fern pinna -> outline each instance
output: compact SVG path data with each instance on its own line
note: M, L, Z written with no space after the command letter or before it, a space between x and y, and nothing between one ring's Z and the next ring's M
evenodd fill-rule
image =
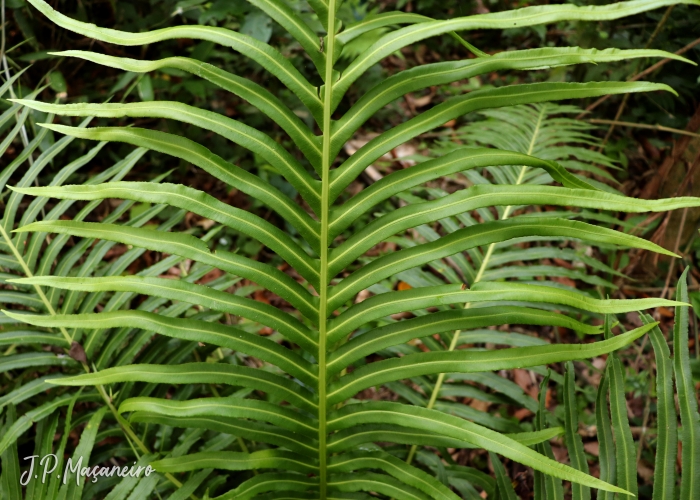
M599 479L590 475L580 452L570 466L554 460L547 441L562 432L549 427L540 403L533 433L510 428L497 419L480 422L436 400L448 377L567 362L612 353L656 328L653 322L614 337L563 312L609 315L668 305L684 306L685 301L596 299L567 288L483 279L495 249L504 242L525 238L573 239L607 248L637 248L674 256L671 252L641 238L569 217L509 217L520 207L545 205L630 213L669 210L700 205L699 199L640 200L624 197L569 171L577 166L541 157L535 148L462 147L390 174L348 199L345 189L376 160L400 145L467 113L498 108L634 92L672 91L667 85L639 82L541 83L491 88L458 95L377 136L345 159L341 148L376 112L407 93L492 72L618 61L633 58L683 58L657 50L547 48L486 54L457 35L479 29L503 29L566 21L607 21L680 2L636 0L603 6L550 5L439 21L403 12L386 12L345 27L336 16L342 0L308 0L327 35L320 37L285 0L248 0L296 38L324 84L315 88L278 50L252 37L218 27L183 26L130 34L66 18L42 0L27 1L60 27L111 44L137 46L175 38L206 40L234 50L258 63L297 96L315 123L311 127L262 85L185 56L147 62L75 50L58 54L137 73L171 69L189 72L243 98L278 123L296 147L290 152L263 132L228 117L177 102L57 105L24 98L13 102L50 115L86 117L79 128L45 122L43 128L74 138L135 145L134 153L107 173L84 184L30 188L31 175L13 187L1 226L8 263L26 278L4 277L19 289L7 300L43 314L5 311L4 323L40 327L11 341L23 351L5 358L6 370L21 368L38 353L34 346L49 343L86 350L74 363L48 352L36 366L71 364L86 374L35 379L11 392L2 442L4 490L20 492L7 470L17 470L16 440L39 420L37 449L50 449L56 408L70 404L66 430L75 401L94 400L103 408L91 415L76 453L89 453L108 410L141 462L159 471L140 491L144 498L155 491L184 499L200 488L222 492L218 498L352 498L447 499L476 494L476 488L512 499L502 464L495 466L496 482L462 468L443 475L444 467L423 454L419 466L412 462L420 444L446 448L478 447L533 468L538 493L561 498L561 480L571 481L582 496L591 487L623 495L633 490L629 476ZM121 180L146 149L185 160L262 203L289 223L290 234L263 219L183 184L125 182ZM187 138L136 127L89 128L90 118L148 117L178 120L215 133L259 155L287 180L304 204ZM383 80L342 113L337 112L347 91L375 64L404 47L428 38L448 34L459 39L475 57L414 67ZM562 326L586 334L606 334L605 340L571 345L526 345L497 350L459 348L472 341L461 332L505 324ZM271 265L227 251L210 251L210 239L169 231L187 210L259 240L295 270L298 279ZM480 183L448 195L402 206L350 233L349 229L376 206L437 178L485 168L516 182ZM458 254L465 265L467 283L430 283L408 290L379 293L356 304L355 297L386 279ZM58 221L70 200L97 202L108 198L156 204L151 211L125 224L84 222L85 215ZM355 266L368 250L406 230L457 216L453 229ZM407 396L405 403L354 399L364 389L384 385L400 390L397 380L426 381L428 402ZM258 284L292 305L296 314L225 291L239 277ZM202 343L249 355L266 363L262 369L215 358L203 362L192 349ZM220 312L255 322L278 332L286 344L219 322ZM377 28L388 32L340 68L344 45ZM143 249L169 254L165 261L131 277L121 274ZM49 388L57 392L55 401L16 419L14 405ZM130 245L129 257L97 272L95 265L114 242ZM17 208L24 195L38 196L33 214L25 216L12 236ZM190 430L163 456L148 440L163 442L173 428ZM177 281L157 276L185 258L198 263ZM167 205L181 210L157 229L143 225ZM613 404L619 393L619 367L614 360L605 379ZM63 200L42 222L32 222L48 197ZM54 267L54 261L69 236L83 239ZM211 267L229 274L206 285L195 283ZM68 488L52 483L45 487L72 496L86 494L83 484ZM187 453L208 430L230 438L208 440L193 453ZM136 310L122 307L135 293L151 297ZM522 182L545 173L562 186ZM416 313L410 319L375 323L402 311ZM478 223L463 222L471 211L491 214ZM623 428L619 406L612 405L613 429ZM44 234L57 234L47 248L37 268ZM121 482L109 495L124 499L129 485ZM210 478L213 469L236 472L232 481L221 475ZM89 257L78 271L69 271L84 253ZM174 398L165 394L172 385L182 386ZM156 340L131 364L155 332ZM698 486L688 479L686 486L697 496ZM378 354L383 359L367 363L368 356ZM565 381L573 391L570 367ZM212 392L197 392L200 383Z

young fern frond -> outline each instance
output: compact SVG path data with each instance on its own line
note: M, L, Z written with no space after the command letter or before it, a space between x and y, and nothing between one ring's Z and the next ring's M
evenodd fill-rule
M430 37L476 29L500 29L570 20L611 20L675 3L668 0L636 0L599 7L553 5L439 21L403 13L385 13L344 29L336 14L342 0L309 1L328 33L323 40L282 0L249 0L288 31L306 51L324 85L317 89L273 47L247 35L217 27L183 26L130 34L70 19L42 0L27 0L59 27L108 43L133 47L175 38L204 40L228 47L257 62L296 95L316 121L318 136L276 97L256 83L183 56L148 62L70 50L59 54L129 71L148 72L170 67L193 73L244 99L278 122L299 150L289 152L263 132L232 119L177 102L137 104L47 104L26 97L13 105L62 116L117 118L140 117L172 119L207 130L260 155L298 192L302 203L194 141L160 131L126 127L88 127L89 117L78 128L47 123L41 128L65 135L57 145L78 139L124 143L138 147L130 160L104 176L79 186L29 187L38 174L23 178L12 190L2 225L7 247L29 241L29 261L42 271L15 267L25 278L5 280L24 290L50 290L45 302L26 292L14 302L34 312L5 311L7 321L40 327L37 343L57 329L69 340L82 343L96 371L40 381L16 390L15 404L49 388L86 387L85 398L97 395L88 388L111 386L121 424L131 440L138 434L159 439L164 455L149 463L175 486L174 499L196 491L212 469L249 472L217 498L369 498L369 492L397 498L460 498L448 485L460 479L493 493L497 484L465 468L451 467L442 481L433 473L441 468L416 450L418 445L480 447L543 473L542 487L558 496L562 480L623 495L634 488L627 482L593 478L581 465L573 467L555 461L545 441L565 431L545 425L543 403L539 407L537 431L529 434L505 419L480 415L440 399L443 388L456 394L466 386L444 381L492 381L501 393L532 408L534 403L491 372L577 360L615 352L656 328L654 322L613 338L577 345L554 345L520 336L509 337L507 350L458 349L484 333L470 330L505 324L562 326L590 335L602 330L556 311L580 311L587 315L624 312L665 305L683 307L687 299L598 300L571 290L509 282L497 283L491 266L512 263L503 248L524 240L583 240L593 245L635 248L676 255L641 238L559 214L537 217L519 214L519 207L547 205L637 213L700 206L700 199L637 200L608 192L569 170L582 170L551 151L560 143L590 140L568 121L563 138L547 126L547 103L601 95L673 90L666 85L638 82L539 83L481 90L450 99L376 137L345 160L338 159L342 147L381 107L410 92L495 71L521 70L648 57L684 58L653 50L532 49L489 56L475 49L476 59L423 66L398 73L378 84L341 116L335 113L348 90L368 69L397 50ZM449 154L391 174L353 198L338 203L349 184L387 152L464 114L519 105L520 118L510 125L530 141L456 149ZM261 202L291 225L309 246L301 244L262 218L226 204L188 185L122 181L123 175L147 149L182 159ZM214 231L201 238L171 230L187 210L237 230L269 247L296 272L297 279L274 266L208 245ZM386 292L357 305L353 299L364 290L379 292L386 278L412 275L449 257L458 260L470 289L429 280L409 292ZM87 201L86 208L110 198L155 205L126 224L115 223L126 208L118 208L112 220L85 223L86 211L70 221L57 220L73 201ZM432 201L413 198L405 191L459 171L485 182ZM388 32L340 71L335 70L344 45L371 28L409 25ZM225 291L236 278L244 278L273 293L295 308L293 313ZM371 248L413 227L426 238L358 267L354 264ZM236 452L211 445L188 453L206 430L247 437L266 446L251 451L241 439ZM344 234L363 214L394 196L416 201L370 223L351 237ZM353 397L376 384L394 388L407 402L359 401ZM269 363L265 369L239 364L224 356L202 361L197 347L220 353L222 348ZM134 276L121 275L144 249L171 255ZM189 276L174 280L157 277L166 269L186 258L198 263ZM129 258L98 270L98 263L113 244L129 245ZM79 448L92 448L102 411L90 419ZM21 221L14 221L18 203L26 195L41 197ZM61 200L55 213L37 222L38 209L48 197ZM167 206L180 209L157 228L143 225ZM265 338L246 330L248 321L271 328L280 338ZM204 285L195 281L211 267L231 274ZM23 429L11 423L0 450L11 449ZM172 428L185 428L180 445L162 447ZM417 317L378 325L377 320L399 312L414 312ZM69 236L82 239L51 269ZM539 259L571 256L557 249L531 255ZM124 307L135 294L148 297L136 311ZM57 235L40 259L40 243L48 233ZM202 470L183 484L170 474ZM404 378L414 380L423 394L401 388ZM223 313L241 318L235 326L218 322ZM503 469L497 468L499 491L507 499ZM415 446L382 449L376 441ZM476 170L486 167L497 182L491 183ZM9 367L27 366L24 352ZM75 403L71 391L54 402ZM534 108L538 116L532 129L527 114ZM158 450L137 440L143 454ZM366 356L378 354L385 359L365 364ZM432 352L422 352L411 340L418 339ZM604 161L585 152L581 161ZM441 224L443 236L424 224ZM617 372L605 379L617 389ZM40 419L49 419L55 408L46 408ZM475 210L482 218L479 224L469 213ZM142 486L150 495L156 483ZM564 186L543 186L553 179ZM688 479L687 492L698 488ZM416 455L423 467L411 464Z

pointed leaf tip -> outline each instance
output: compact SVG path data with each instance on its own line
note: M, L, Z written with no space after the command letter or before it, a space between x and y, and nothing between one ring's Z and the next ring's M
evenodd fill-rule
M1 309L0 312L11 318L19 320L23 320L22 316L27 316L27 314L19 314L13 311Z
M39 191L39 192L43 189L45 188L41 187L29 187L11 186L7 185L6 188L14 192L16 192L22 194L36 196L41 196L39 195L33 195L32 193Z
M49 123L40 123L36 124L47 129L68 135L71 131L78 130L84 131L85 130L78 127L74 127L57 124Z

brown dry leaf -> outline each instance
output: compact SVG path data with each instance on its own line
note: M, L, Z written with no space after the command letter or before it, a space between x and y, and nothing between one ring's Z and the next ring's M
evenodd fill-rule
M563 267L569 269L575 269L575 266L569 262L559 258L554 258L553 260L558 266Z
M580 424L578 433L583 437L585 437L592 438L597 436L597 429L596 425L581 425Z
M669 309L665 307L658 307L657 310L660 316L666 318L670 318L674 317L674 312Z
M596 357L591 362L594 367L602 371L598 372L588 369L587 367L581 370L581 374L584 379L593 386L598 387L600 383L602 372L605 368L606 364L606 360L600 357Z
M531 375L528 370L520 369L514 369L513 372L514 382L520 387L529 395L536 400L538 395L538 388Z
M206 230L208 230L212 228L216 223L215 221L208 219L202 219L197 221L195 225L201 227Z
M396 251L397 247L397 244L393 242L383 242L380 246L382 254L383 253L387 253L391 252Z
M176 278L180 276L182 272L182 270L177 266L173 266L167 271L167 275L162 275L159 277L166 278Z
M636 312L630 312L626 314L626 319L628 322L636 327L639 327L643 325L643 324L639 316Z
M266 336L270 335L274 333L274 331L272 328L268 327L265 327L260 330L257 332L261 335Z
M566 448L565 447L553 445L552 447L552 451L556 460L561 463L565 463L568 459L568 452Z
M490 403L476 399L472 399L472 400L469 405L471 407L477 410L484 412L486 412L490 406Z
M604 370L606 366L606 361L603 357L598 357L593 359L592 363L594 367L600 370Z
M409 142L398 146L389 152L383 155L380 160L388 161L397 160L403 169L416 165L414 160L403 159L417 154L417 147ZM359 135L345 143L344 149L347 154L351 156L373 139L380 135L376 133L368 133ZM383 173L378 170L375 166L371 165L365 169L364 174L373 182L377 182L383 178Z
M365 169L365 174L373 181L371 182L376 182L380 181L383 177L383 175L374 167L370 165L370 166Z
M475 4L476 4L475 12L478 14L483 14L490 13L490 10L486 7L484 5L482 0L476 0Z
M81 344L75 341L73 341L71 345L68 353L71 358L81 363L87 363L87 359L85 351Z
M649 467L641 461L637 465L637 471L640 477L642 477L646 483L651 483L654 475L654 469Z
M519 421L521 421L533 415L534 415L531 411L526 408L521 408L514 412L513 416Z
M370 291L366 289L358 293L357 297L356 295L355 303L358 304L362 302L368 298L372 295Z
M429 105L432 101L434 94L430 94L416 99L414 99L413 104L416 108L420 108Z
M128 246L120 244L115 244L111 249L107 251L102 260L108 260L120 256L124 254L128 251Z
M411 318L414 316L412 312L408 311L403 312L390 315L391 318L398 321L398 320Z
M597 441L594 441L590 442L584 443L584 450L588 453L594 456L599 456L599 444Z
M551 279L554 281L573 288L576 288L576 282L573 280L569 278L563 277L552 277Z
M416 98L411 94L407 94L404 96L409 105L412 109L413 112L416 109L424 107L430 104L435 96L435 92L433 90L430 94Z
M411 285L405 282L401 281L398 283L397 290L400 291L404 291L412 289Z
M377 133L370 133L366 134L360 135L350 140L344 145L344 149L347 154L351 156L353 154L358 150L364 146L370 141L375 138L380 134ZM389 154L386 154L381 158L389 160L392 158Z
M659 149L649 141L646 137L642 137L640 141L642 147L645 153L655 161L661 160L661 153Z
M392 150L392 156L396 159L400 161L402 167L407 168L416 165L416 161L407 159L406 158L416 154L418 152L416 146L410 143L406 143L399 146Z
M199 284L205 284L216 279L220 277L225 273L219 269L215 268L210 271L201 278L201 279L196 282Z
M254 294L253 299L259 302L261 302L266 304L270 304L270 302L266 295L264 290L257 290Z

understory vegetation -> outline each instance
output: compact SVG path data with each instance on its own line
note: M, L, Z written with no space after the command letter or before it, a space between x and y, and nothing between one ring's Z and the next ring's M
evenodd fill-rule
M12 500L354 499L583 500L700 498L700 344L698 340L700 229L700 0L544 3L401 0L162 0L138 1L1 0L0 163L0 498ZM116 473L132 467L156 471L148 474Z

